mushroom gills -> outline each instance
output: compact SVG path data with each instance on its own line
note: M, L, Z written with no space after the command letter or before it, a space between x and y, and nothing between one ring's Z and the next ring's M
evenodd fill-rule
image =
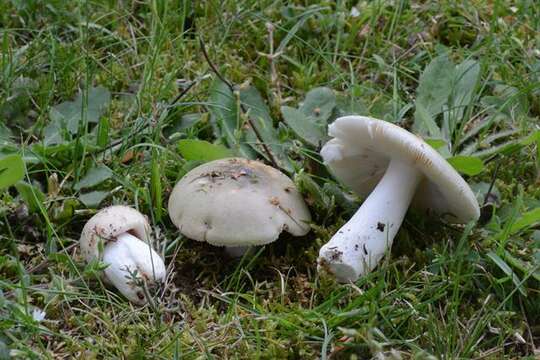
M144 291L139 285L139 281L144 281L148 286L164 280L166 273L166 269L162 259L148 244L129 233L123 233L117 236L116 241L110 241L104 246L103 262L109 266L104 271L108 280L127 298L135 303L141 304L146 302ZM136 282L131 275L136 273L138 278Z
M358 277L367 273L373 269L391 246L423 175L412 164L396 159L392 159L383 177L352 218L319 250L319 267L324 268L333 273L339 282L355 281Z

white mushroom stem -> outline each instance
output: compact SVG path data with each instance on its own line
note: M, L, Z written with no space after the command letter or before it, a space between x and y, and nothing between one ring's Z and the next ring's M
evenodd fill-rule
M251 249L251 246L225 246L225 251L227 255L233 258L239 258L241 257Z
M330 241L321 248L319 255L319 266L330 270L340 282L355 281L358 277L371 271L390 248L393 240L401 224L422 176L413 165L394 159L390 163L382 179L350 220L334 235Z
M122 233L116 237L116 241L109 241L104 248L103 262L109 266L105 270L105 274L108 280L127 298L131 301L138 304L144 304L146 301L144 291L138 283L144 281L148 286L164 280L166 273L166 269L162 258L149 245L138 238L128 233ZM135 282L131 273L137 273L137 279Z

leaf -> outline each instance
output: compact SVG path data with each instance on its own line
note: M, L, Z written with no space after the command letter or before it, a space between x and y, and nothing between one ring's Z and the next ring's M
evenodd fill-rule
M521 215L521 217L515 221L512 225L510 229L510 234L514 234L524 229L537 224L540 223L540 208L536 208Z
M520 270L526 274L530 272L532 277L538 281L540 281L540 269L538 268L534 269L534 267L530 264L523 261L518 258L515 257L508 252L509 251L504 250L504 259L512 266L519 269Z
M454 74L454 65L450 60L447 54L443 54L433 59L425 69L420 77L417 92L416 105L420 104L431 117L441 112L443 104L447 102L452 89Z
M325 126L318 123L311 117L309 117L299 110L286 106L282 106L281 111L284 119L287 124L294 132L297 136L305 142L313 146L318 147L322 145L327 138Z
M12 133L10 129L2 123L0 123L0 145L4 145L12 143L11 142Z
M97 123L103 111L109 106L111 99L111 93L104 87L93 87L88 89L86 105L83 99L83 94L79 93L73 101L67 101L59 104L51 108L49 112L50 121L44 130L44 141L46 145L62 144L64 138L61 133L65 129L71 134L77 134L80 124L84 118L90 123Z
M22 198L27 204L29 208L32 212L37 212L42 207L45 200L45 196L41 190L34 186L28 183L21 181L19 181L15 186L17 190Z
M207 141L202 140L190 139L183 139L178 142L178 148L180 152L185 159L189 161L197 160L207 162L215 160L234 156L234 153L229 149L221 145L213 144Z
M457 171L461 173L469 176L473 176L481 173L484 169L484 164L482 160L476 157L459 155L446 159Z
M526 290L524 289L518 276L517 275L508 264L495 253L491 251L486 254L504 273L511 278L513 282L516 286L522 295L527 296Z
M25 170L25 165L23 160L20 155L14 154L3 157L0 160L0 189L6 188L10 186L15 184L24 178Z
M447 142L441 139L438 139L428 138L423 140L433 148L437 150L438 149L448 144L447 143Z
M90 169L82 179L76 184L75 183L74 189L78 191L84 188L89 188L95 186L108 179L112 177L113 173L112 170L105 165L101 164L97 166Z
M216 79L210 91L210 99L211 105L208 106L211 114L211 119L215 135L224 139L226 143L244 157L252 159L255 155L252 149L243 140L242 124L240 119L238 99L234 95L225 83Z
M342 95L338 95L336 98L336 102L337 112L338 116L357 115L368 114L368 107L362 99L349 97L349 96L346 97Z
M334 93L331 89L324 87L319 87L312 89L307 93L304 101L299 110L307 116L318 120L322 124L326 124L336 106L336 98Z
M413 128L415 133L418 133L422 135L426 135L430 137L439 138L443 138L447 142L450 140L443 137L443 135L440 130L432 115L421 103L416 103L415 119Z
M110 193L109 191L92 191L92 192L80 194L79 199L86 207L91 208L95 208L99 206L100 204Z
M471 103L473 94L476 89L480 76L480 66L478 62L473 60L468 60L458 64L455 68L455 84L452 93L451 115L450 118L460 122L462 120L464 111ZM455 123L450 126L450 133L454 132L456 123Z
M258 90L251 86L241 90L240 95L241 100L248 113L248 116L258 132L266 146L271 152L279 167L291 172L293 168L287 154L288 145L284 144L280 139L277 131L274 127L272 118L269 109ZM268 155L265 149L259 144L260 142L253 130L250 126L246 131L246 137L251 147L268 160Z

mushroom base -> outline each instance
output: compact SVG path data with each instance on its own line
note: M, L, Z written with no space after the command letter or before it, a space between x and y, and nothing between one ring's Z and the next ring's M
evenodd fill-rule
M396 234L401 224L418 185L422 177L421 173L415 169L413 165L396 160L392 160L380 182L354 215L320 250L318 262L320 269L324 269L334 274L338 282L345 282L354 281L374 268L389 249Z
M128 233L123 233L117 236L116 241L112 241L108 242L104 249L103 256L103 262L108 265L104 272L109 282L113 285L127 298L131 301L137 304L143 304L147 301L143 290L140 285L144 282L146 286L150 286L156 283L164 280L166 273L165 265L162 259L149 245L138 238ZM132 279L135 275L137 279Z
M225 246L225 251L228 256L234 258L239 258L243 256L250 251L253 247L254 246Z

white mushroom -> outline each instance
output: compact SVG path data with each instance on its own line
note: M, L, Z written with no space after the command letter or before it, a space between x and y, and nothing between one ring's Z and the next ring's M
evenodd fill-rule
M333 137L321 150L322 157L335 176L359 195L367 198L355 214L320 250L318 262L320 268L325 268L335 275L339 282L355 281L358 277L372 270L391 246L394 238L410 205L429 214L437 214L450 222L463 223L478 219L479 215L479 207L476 198L468 185L449 163L424 141L406 130L387 122L362 116L347 116L338 119L329 126L329 135Z
M228 158L213 161L202 165L192 170L177 183L170 196L168 205L169 215L172 221L186 237L218 246L225 246L230 255L241 256L249 246L266 244L275 241L283 230L297 236L305 235L309 230L310 214L301 196L292 181L281 172L260 162L238 158Z
M151 248L148 235L150 228L146 217L136 210L126 206L117 205L103 209L93 216L84 226L80 240L81 252L87 262L97 259L108 265L104 272L106 280L113 284L126 298L137 304L144 304L147 299L141 286L142 282L148 287L164 280L166 273L164 262L158 253ZM103 253L100 254L98 243L103 242Z

